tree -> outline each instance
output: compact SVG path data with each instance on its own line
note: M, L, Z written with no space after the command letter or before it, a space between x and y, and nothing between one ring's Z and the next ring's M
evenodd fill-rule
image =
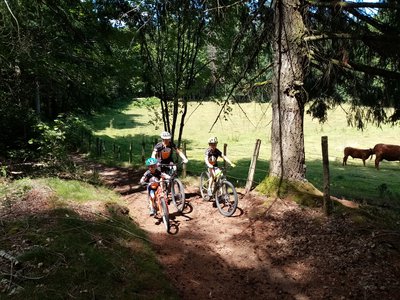
M39 119L50 122L61 113L86 113L105 104L114 103L116 98L123 97L131 93L129 86L132 70L125 67L133 63L122 47L129 45L128 33L114 26L111 20L118 16L119 1L82 1L76 0L61 1L20 0L12 1L1 0L0 5L0 14L3 22L0 31L0 112L1 116L0 151L5 152L12 149L25 148L29 139L35 134L32 129Z
M253 77L253 82L263 75L258 68L263 69L264 62L260 57L262 50L262 43L257 44L253 41L262 39L270 33L271 26L260 18L264 16L255 9L258 5L232 1L225 1L226 6L221 6L219 1L177 1L144 1L137 9L131 10L132 14L129 23L137 32L135 40L141 46L138 55L144 63L143 77L148 87L148 95L155 95L160 98L164 129L170 131L174 135L177 123L179 126L178 144L182 136L187 107L187 101L191 99L203 100L212 96L223 95L228 89L229 98L235 90L247 89L242 82L245 77ZM220 111L228 112L229 108L224 100Z
M141 45L137 52L139 60L142 64L142 70L143 80L147 86L147 94L157 96L160 100L164 130L171 132L173 138L179 122L178 144L180 144L184 126L187 109L187 101L207 83L209 77L208 60L202 51L205 43L205 26L204 1L188 1L178 0L176 1L145 1L137 8L130 11L132 15L126 20L135 34L134 43Z
M269 175L281 177L287 179L300 180L304 179L305 171L304 135L303 130L305 95L303 88L307 52L302 38L305 34L306 30L300 11L300 1L286 0L274 2L275 22L274 65L274 70L272 104L272 118L271 151L270 170Z
M379 126L380 122L396 122L399 118L400 103L396 100L400 96L399 77L399 21L398 17L399 7L396 1L385 3L353 3L342 1L323 1L277 0L273 2L275 31L273 96L272 100L273 106L272 144L270 176L292 181L300 181L305 178L304 157L303 124L305 104L310 103L309 113L323 121L330 106L346 102L353 106L348 113L348 122L362 128L365 121L376 122ZM375 15L365 13L362 8L379 8ZM388 40L398 41L390 46ZM394 108L391 113L389 108ZM366 109L361 108L364 104ZM397 20L394 24L393 19Z

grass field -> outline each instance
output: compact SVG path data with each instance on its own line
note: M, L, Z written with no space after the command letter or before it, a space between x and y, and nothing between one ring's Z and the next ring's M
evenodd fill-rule
M306 178L318 188L322 188L321 136L328 136L332 195L349 199L355 199L381 205L400 206L400 167L399 162L382 162L380 171L375 170L373 160L367 162L367 167L363 166L361 160L349 158L347 167L342 167L343 150L346 145L361 148L371 148L378 143L400 144L397 140L399 128L386 125L379 128L369 124L363 131L347 126L345 107L334 109L328 113L328 122L321 124L306 114L304 127L307 171ZM216 119L221 109L218 104L211 102L205 102L200 105L194 102L189 104L188 112L183 137L186 147L187 156L190 161L187 167L189 176L198 176L204 168L203 153L207 146L207 141L210 136L217 136L220 142L218 147L222 150L224 144L227 144L227 156L237 164L236 168L229 170L229 176L238 186L244 186L256 140L261 139L261 147L256 172L255 182L259 182L268 175L268 163L270 159L270 142L271 108L269 103L245 103L240 105L231 105L222 118ZM140 164L141 151L143 142L146 157L150 155L154 142L159 138L159 134L162 130L162 123L158 127L153 123L155 112L150 108L152 103L157 106L157 102L146 99L129 103L117 109L109 109L94 116L89 122L96 135L106 141L108 145L115 144L121 146L121 162L127 164L129 144L133 145L134 158L133 163Z

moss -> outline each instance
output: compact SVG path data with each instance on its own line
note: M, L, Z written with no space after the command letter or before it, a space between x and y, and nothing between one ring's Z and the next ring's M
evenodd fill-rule
M300 205L312 207L321 206L323 202L323 194L309 182L301 181L290 181L285 179L281 180L277 177L267 177L257 186L256 190L263 194L273 197L287 198L291 199Z

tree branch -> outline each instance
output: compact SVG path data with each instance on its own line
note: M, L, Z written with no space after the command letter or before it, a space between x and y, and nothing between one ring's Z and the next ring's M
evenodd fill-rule
M398 72L388 70L371 66L361 64L352 62L348 62L344 65L341 61L334 59L329 59L331 60L327 60L332 64L338 66L344 70L361 72L364 73L368 73L369 75L373 75L400 80L400 73ZM321 65L320 62L315 59L310 60L314 66L320 69Z
M335 0L328 2L322 2L315 0L308 0L307 3L312 6L321 7L331 7L343 9L348 10L348 9L357 8L385 8L396 9L400 8L400 4L398 3L369 3L365 2L361 3L350 2Z
M357 34L357 35L349 33L322 33L324 34L314 35L304 37L304 41L308 42L315 41L331 39L340 39L361 40L366 41L370 40L374 40L389 41L394 44L400 44L400 38L398 35L394 34L376 34L372 33L366 34Z
M391 27L387 24L384 24L375 19L370 17L370 16L360 13L361 12L356 9L349 9L348 12L357 18L363 21L377 29L382 32L388 32L396 34L397 33L395 29Z

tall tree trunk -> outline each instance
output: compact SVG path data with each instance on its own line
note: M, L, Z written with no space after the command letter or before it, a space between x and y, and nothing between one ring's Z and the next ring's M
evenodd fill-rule
M300 11L300 4L299 0L275 0L274 4L275 18L274 22L275 26L274 53L274 73L272 103L272 112L271 157L269 175L288 180L303 180L305 177L305 162L304 139L303 125L304 117L304 95L302 86L305 72L306 53L302 39L305 32L305 28Z

